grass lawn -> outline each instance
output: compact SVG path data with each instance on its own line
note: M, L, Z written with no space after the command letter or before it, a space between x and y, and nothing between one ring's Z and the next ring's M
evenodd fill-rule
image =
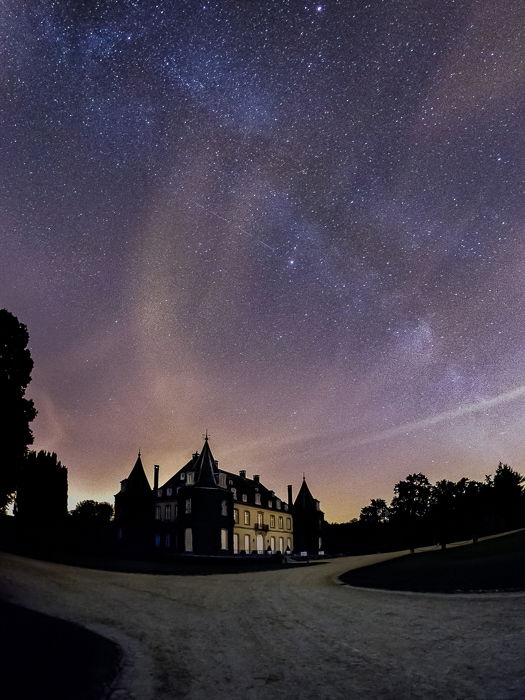
M461 592L512 591L525 591L525 532L519 532L459 547L436 551L411 554L375 565L349 571L340 577L343 582L351 585L374 588L396 590L455 593Z
M2 681L2 697L9 698L51 700L93 700L106 696L107 689L119 670L121 651L115 643L78 625L61 620L8 603L0 601L0 619L2 623L2 634L0 638L0 654L3 668Z

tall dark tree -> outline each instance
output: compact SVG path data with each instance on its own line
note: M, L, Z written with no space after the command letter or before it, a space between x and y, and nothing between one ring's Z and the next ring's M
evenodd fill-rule
M493 502L496 520L498 528L517 527L523 523L523 487L524 477L518 472L514 470L509 466L500 462L493 478Z
M21 523L30 524L40 527L47 525L59 524L64 521L68 514L67 505L68 486L67 481L67 470L58 459L56 453L30 451L23 461L19 477L16 498L16 515Z
M430 507L432 486L425 475L420 473L408 475L405 480L398 482L394 488L395 495L391 503L390 510L394 524L398 527L400 535L409 546L412 551L417 543L425 541L428 535L426 531L427 520Z
M0 480L0 511L5 509L11 500L16 490L19 472L28 447L34 441L30 426L37 413L31 400L25 397L25 391L30 381L33 364L30 352L27 346L29 338L26 326L7 310L3 309L0 312Z
M452 481L444 479L436 483L431 492L431 496L430 515L435 532L443 550L446 546L447 542L450 542L456 530L456 514L458 490L458 485Z

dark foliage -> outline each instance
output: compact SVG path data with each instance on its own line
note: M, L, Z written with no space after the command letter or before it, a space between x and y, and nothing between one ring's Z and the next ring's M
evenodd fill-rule
M355 554L404 549L439 543L444 550L448 542L472 538L475 542L480 536L525 526L525 496L523 488L524 477L507 465L500 462L493 477L488 475L483 483L463 478L456 482L441 480L432 486L424 474L411 474L394 486L394 497L389 507L383 499L372 499L370 505L362 509L359 520L341 524L327 524L325 531L326 549L333 553Z
M27 446L33 443L33 437L29 425L36 415L33 402L25 397L25 391L30 381L33 362L27 346L29 338L26 326L18 321L16 317L3 308L0 312L0 442L2 449L0 456L0 509L4 510L12 499L17 487L19 474L22 462L26 454Z

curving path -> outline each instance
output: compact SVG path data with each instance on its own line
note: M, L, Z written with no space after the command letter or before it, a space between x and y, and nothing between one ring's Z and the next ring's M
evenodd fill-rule
M6 600L81 624L116 641L123 647L126 661L111 697L115 700L216 699L262 700L268 698L350 700L360 698L475 698L516 700L525 697L525 665L523 661L525 622L525 594L457 596L397 593L350 588L339 584L337 576L351 568L391 558L393 554L347 557L316 566L255 573L203 576L157 576L88 570L0 554L0 595Z

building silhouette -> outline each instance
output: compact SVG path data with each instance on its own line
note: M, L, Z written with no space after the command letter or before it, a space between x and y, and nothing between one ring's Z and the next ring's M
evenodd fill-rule
M115 519L119 540L124 548L147 548L152 546L159 551L165 552L210 555L283 553L294 551L315 554L319 553L322 522L322 514L304 482L293 506L292 491L288 486L288 502L281 499L271 490L262 484L258 475L248 478L245 469L235 473L219 469L219 462L213 458L207 434L201 452L194 453L189 461L165 483L159 484L159 466L154 466L154 487L151 489L142 464L140 453L129 477L121 482L121 490L115 497ZM295 521L296 506L301 529L306 527L305 534L298 530ZM303 494L305 488L314 504L313 510L310 500ZM298 537L301 546L297 547L294 540Z

